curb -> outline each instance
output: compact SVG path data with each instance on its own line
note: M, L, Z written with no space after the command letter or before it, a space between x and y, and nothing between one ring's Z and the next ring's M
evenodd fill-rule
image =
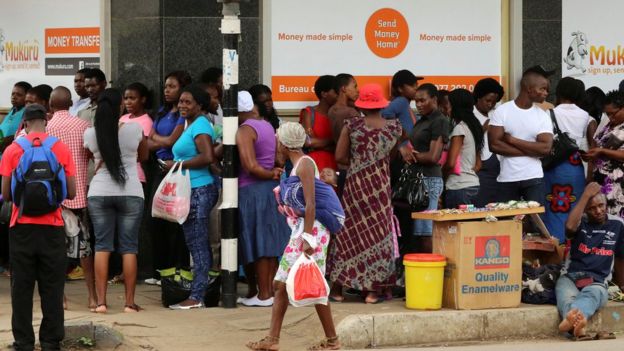
M518 308L483 310L449 310L413 312L409 311L397 313L367 314L358 314L347 316L336 327L343 347L348 348L393 347L444 344L452 342L480 341L535 337L554 337L560 335L557 329L560 320L556 306L536 306L524 305ZM607 330L614 332L624 332L624 303L609 303L591 319L588 327L589 331Z

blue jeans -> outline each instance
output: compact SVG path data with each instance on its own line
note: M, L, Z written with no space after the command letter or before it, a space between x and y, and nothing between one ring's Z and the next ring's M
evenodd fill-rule
M429 206L426 210L436 210L438 207L438 202L440 197L443 190L443 179L440 177L424 177L424 183L429 195ZM417 236L432 236L433 224L432 220L414 220L414 229L413 234Z
M138 241L139 231L143 214L144 201L143 198L135 196L93 196L88 198L88 210L93 225L95 237L95 252L111 252L115 251L114 242L116 230L118 234L118 247L117 251L121 254L138 254Z
M447 189L445 193L445 208L456 208L462 204L475 204L476 198L479 191L479 186L473 186L460 189L453 190Z
M536 178L527 180L512 182L499 182L500 189L499 196L499 202L506 202L511 200L515 200L534 201L539 202L543 207L545 198L545 187L543 178Z
M191 289L191 293L189 298L198 301L203 301L209 280L208 272L212 265L212 254L209 239L209 217L211 210L216 204L218 197L218 187L212 183L201 187L193 188L191 192L190 209L189 215L183 225L183 229L187 246L192 258L193 264L193 279Z
M608 299L608 294L605 285L596 283L585 287L580 291L571 279L566 275L561 275L556 284L555 290L558 310L562 318L565 318L569 311L576 308L580 310L588 320L600 307L605 305Z

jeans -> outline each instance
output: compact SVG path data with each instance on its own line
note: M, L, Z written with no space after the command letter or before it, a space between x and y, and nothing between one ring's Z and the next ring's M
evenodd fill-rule
M555 290L557 302L557 307L562 318L565 318L568 312L575 308L579 309L588 320L601 307L605 305L608 299L608 294L605 285L596 283L585 287L580 291L571 279L566 275L561 275L556 284Z
M499 183L500 187L499 198L499 202L506 202L512 200L537 201L543 206L545 201L545 187L543 178L535 178L526 180L514 182L503 182Z
M447 189L445 195L445 208L456 208L462 204L475 204L476 198L479 191L479 186L475 186L471 187L465 187L467 188L453 190Z
M443 181L441 177L424 177L424 183L429 195L429 206L426 210L436 210L438 207L438 202L440 197L443 190ZM432 236L433 224L433 220L414 220L414 229L413 234L417 236Z
M212 265L212 254L209 239L209 217L211 210L215 205L219 195L217 186L213 184L209 184L201 187L193 188L191 192L190 209L189 215L183 225L183 229L187 246L191 255L193 263L193 279L191 289L191 293L189 298L198 301L203 301L209 280L208 272Z
M88 208L95 234L95 248L96 252L111 252L115 251L115 230L118 234L118 252L121 254L138 254L138 238L143 212L144 201L141 197L131 196L93 196L88 198Z
M41 301L41 308L43 316L39 331L39 340L43 350L60 350L60 343L64 337L64 319L63 296L67 264L65 240L65 233L63 227L31 224L18 224L9 229L11 276L12 330L15 341L14 346L16 350L34 350L35 336L32 323L33 315L33 294L36 281Z

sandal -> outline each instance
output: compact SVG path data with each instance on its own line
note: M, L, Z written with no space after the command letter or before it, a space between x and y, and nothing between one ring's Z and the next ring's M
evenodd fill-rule
M121 275L115 275L112 279L108 281L108 284L112 284L110 285L117 284L123 284L124 282L124 280L123 275L119 274Z
M125 305L124 308L124 312L127 313L134 313L138 312L143 309L138 305L136 304L133 304L129 305Z
M603 331L599 331L594 337L593 339L595 340L599 340L616 339L616 337L614 333L612 332Z
M250 349L256 351L279 351L279 337L267 336L259 341L253 342L249 342L245 345Z
M105 303L101 304L98 304L94 310L95 313L100 313L104 314L107 313L107 304Z
M583 335L580 335L575 337L574 336L572 340L575 341L589 341L594 340L594 338L587 334Z
M312 351L323 350L340 350L341 346L337 335L336 337L326 338L324 339L318 343L308 348L308 350Z

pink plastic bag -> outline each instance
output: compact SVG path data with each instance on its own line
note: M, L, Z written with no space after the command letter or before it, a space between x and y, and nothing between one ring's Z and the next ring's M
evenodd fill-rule
M154 196L152 206L152 216L156 218L161 218L172 222L176 222L180 224L184 223L190 211L190 197L191 193L190 176L188 169L184 173L181 168L181 161L174 164L163 180L160 184Z
M456 159L455 165L453 169L452 173L459 175L461 174L461 168L460 164L461 160L461 155L458 155ZM447 160L448 155L448 151L443 151L441 155L441 157L438 163L439 165L444 166Z
M327 305L329 291L329 287L320 269L314 259L303 253L297 260L291 269L286 280L286 287L290 303L294 306L297 307L319 304Z

